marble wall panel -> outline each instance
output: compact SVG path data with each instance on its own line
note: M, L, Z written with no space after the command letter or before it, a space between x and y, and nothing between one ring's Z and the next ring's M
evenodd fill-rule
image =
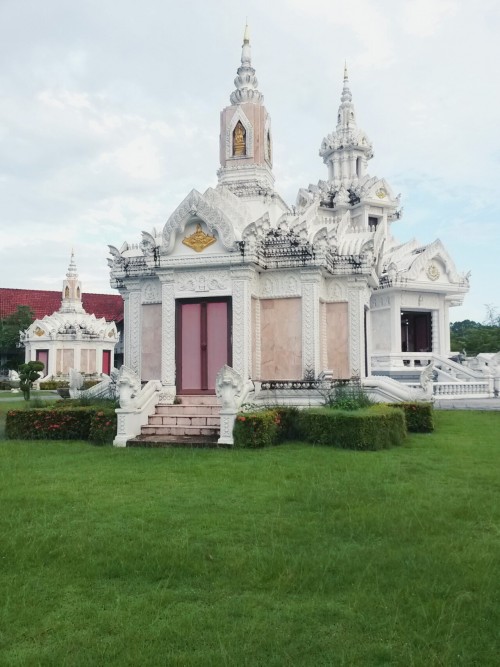
M148 304L142 306L142 352L141 371L142 380L159 380L161 377L161 331L162 315L161 304Z
M302 307L300 298L289 298L287 299L264 299L260 301L261 337L261 378L266 380L281 379L302 379Z
M336 378L350 378L349 357L349 345L348 303L326 303L326 334L327 356L328 369L332 370Z

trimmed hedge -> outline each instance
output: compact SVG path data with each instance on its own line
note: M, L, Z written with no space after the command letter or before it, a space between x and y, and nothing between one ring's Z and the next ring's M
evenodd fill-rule
M69 388L69 381L55 380L51 380L47 381L40 381L40 390L53 390ZM98 380L86 380L83 382L82 389L84 390L88 389L102 381L97 379Z
M233 432L235 446L254 448L274 445L284 440L299 438L312 444L320 444L349 449L366 450L377 450L402 444L406 436L406 425L403 411L391 410L388 406L379 405L356 411L342 411L330 408L308 409L299 411L295 408L279 408L250 413L244 413L237 416Z
M256 448L270 446L276 444L278 441L280 418L276 410L265 410L256 412L237 415L233 431L234 445L238 447Z
M41 440L89 440L97 444L112 443L116 430L116 413L111 409L104 410L93 407L68 407L64 409L56 409L46 408L27 410L12 410L8 412L6 417L5 434L8 439Z
M410 432L421 433L429 433L434 431L433 407L431 403L425 402L407 402L405 403L397 403L387 404L391 407L399 408L403 410L405 415L407 430Z
M345 412L328 408L313 410L305 410L301 412L299 421L300 437L304 440L313 444L319 444L357 450L379 450L402 444L406 436L406 424L402 411L392 410L385 406L376 406L354 412Z
M56 390L60 388L69 388L69 381L58 381L52 380L50 381L41 381L39 384L41 390Z

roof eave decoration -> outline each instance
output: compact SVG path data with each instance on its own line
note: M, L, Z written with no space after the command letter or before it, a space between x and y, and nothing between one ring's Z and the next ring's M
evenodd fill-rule
M163 256L172 252L177 233L182 233L187 223L195 217L203 221L212 235L216 232L221 243L228 252L233 252L238 249L233 226L224 212L215 206L197 191L193 189L190 193L171 215L164 227L162 235L162 245L160 251Z
M440 240L438 238L428 246L423 252L419 253L408 269L406 277L410 280L417 280L420 275L427 265L434 259L438 259L444 264L449 282L455 284L464 283L465 277L458 273L454 263Z

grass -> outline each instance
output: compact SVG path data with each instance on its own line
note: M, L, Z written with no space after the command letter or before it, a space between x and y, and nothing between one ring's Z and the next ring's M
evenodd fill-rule
M148 450L93 447L85 443L0 442L0 591L0 665L271 665L421 666L497 665L500 646L499 510L500 413L485 412L437 412L435 434L410 436L403 447L377 452L356 452L293 444L258 451Z

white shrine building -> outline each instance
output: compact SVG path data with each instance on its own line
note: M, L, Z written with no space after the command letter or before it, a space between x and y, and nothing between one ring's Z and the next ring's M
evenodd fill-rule
M414 240L402 243L392 236L392 227L401 217L400 202L385 179L368 174L368 162L373 156L372 143L358 126L346 70L335 129L322 140L319 153L325 165L323 179L300 190L294 207L287 204L274 188L272 127L251 61L249 34L245 31L241 62L229 104L220 113L220 165L217 184L201 193L193 189L171 214L162 230L143 231L141 243L110 248L111 285L119 290L125 301L125 365L145 381L161 381L163 401L169 403L176 395L213 394L216 374L223 365L231 366L242 378L257 381L311 380L328 371L328 377L343 378L383 375L412 382L430 361L450 356L449 307L461 304L469 288L468 277L458 272L439 239L426 246Z
M26 331L21 332L20 339L25 348L25 361L41 361L45 368L43 372L46 379L55 378L67 379L71 368L92 378L99 378L102 374L109 375L114 366L114 351L120 337L114 321L108 321L103 317L97 318L94 313L86 313L82 301L82 289L72 251L69 267L63 282L61 305L58 311L35 320Z

